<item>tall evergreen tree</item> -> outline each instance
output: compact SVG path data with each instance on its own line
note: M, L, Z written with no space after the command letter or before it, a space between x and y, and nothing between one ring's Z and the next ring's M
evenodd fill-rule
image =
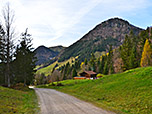
M13 43L15 35L13 24L14 22L14 11L12 10L11 9L8 3L5 8L4 7L2 14L3 12L3 17L4 23L3 27L4 29L5 35L4 39L5 37L5 48L6 50L4 54L6 59L5 64L6 62L6 67L5 78L5 82L9 88L11 84L12 75L11 70L12 68L11 63L13 60L13 59L14 43Z
M87 59L86 57L84 61L85 65L87 65L88 61L87 63Z
M5 33L2 27L2 25L0 25L0 63L4 61L4 54L5 48L4 50L5 46L4 48L5 45L5 42L4 37Z
M139 35L140 42L139 40L138 44L140 49L140 51L139 55L138 55L141 60L143 50L145 43L146 39L150 37L148 35L148 30L143 30L145 31L141 31Z
M4 78L5 74L5 70L4 72L5 67L3 66L5 66L4 62L5 58L4 53L5 49L4 45L5 47L4 36L5 34L3 29L1 24L0 27L0 84L4 84L5 80L5 76Z
M23 85L28 85L33 81L34 77L34 75L35 71L34 71L36 59L35 57L35 53L33 52L31 35L27 33L29 32L27 30L29 29L26 29L25 33L23 33L21 34L21 38L20 45L17 46L16 53L16 61L15 59L16 64L16 68L18 69L16 73L17 77L17 81L22 82L25 84Z
M113 63L113 59L111 58L113 58L113 54L112 45L110 45L109 53L108 57L108 61L109 73L110 74L114 73Z
M92 53L91 56L89 63L90 63L91 69L93 71L97 70L96 69L95 62L95 59L96 61L94 53Z
M75 67L72 72L72 77L77 76L77 73Z
M109 71L108 66L108 61L106 61L104 66L103 73L103 74L107 75Z
M136 45L134 45L131 51L130 57L129 60L129 69L135 68L138 67L137 53L136 49Z
M102 73L103 73L104 66L105 62L105 55L102 55L101 61L99 67L99 72Z
M129 68L129 62L128 62L130 57L131 49L132 48L131 43L131 39L127 34L124 41L124 42L120 49L121 49L120 52L121 57L123 61L124 65L123 68L124 66L124 70L128 70Z

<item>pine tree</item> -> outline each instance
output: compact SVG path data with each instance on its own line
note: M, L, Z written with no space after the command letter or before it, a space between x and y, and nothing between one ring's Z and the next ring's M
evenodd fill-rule
M11 63L12 65L13 58L14 44L13 40L14 41L15 34L14 30L15 31L13 26L14 20L14 11L12 10L11 9L8 3L5 8L4 7L2 14L3 12L3 19L5 24L3 25L4 27L3 26L5 34L5 35L4 39L5 37L5 49L6 49L4 54L5 56L6 69L5 74L5 85L6 83L9 88L11 86L12 74L11 70L12 68Z
M0 63L4 61L4 54L5 48L4 50L5 43L4 36L5 34L1 24L0 26Z
M77 76L77 73L75 68L74 68L72 73L72 77Z
M87 65L87 59L86 57L84 61L85 65Z
M108 66L108 62L106 61L104 66L103 73L103 74L107 75L109 71Z
M105 55L102 55L101 61L99 67L99 72L102 73L103 73L104 66L105 62Z
M124 66L124 70L128 70L129 68L129 61L128 63L130 56L132 46L131 41L131 40L130 36L129 38L127 34L124 41L124 42L120 49L120 54L124 64L123 68Z
M28 85L33 82L34 77L35 69L34 71L36 59L35 57L35 53L33 51L32 45L31 40L32 42L31 35L26 31L29 29L26 29L25 33L22 33L21 36L21 41L19 46L18 44L16 51L16 56L15 54L16 58L15 62L16 64L16 68L18 69L16 74L18 79L16 79L20 82L24 83L24 85Z
M147 38L143 49L141 61L141 64L140 62L141 67L151 66L152 64L152 49L150 45L150 43L148 39Z
M136 49L136 45L134 45L131 51L131 54L129 60L129 69L136 68L138 66L137 55L136 56L137 52Z
M66 80L68 77L68 75L70 67L69 61L65 66L63 70L63 80Z
M91 56L89 63L90 63L91 70L94 71L96 70L95 59L96 61L94 53L92 53Z
M110 45L109 53L108 58L108 62L109 74L110 74L114 73L113 62L112 57L113 59L113 54L112 45Z
M140 60L142 56L143 47L144 49L145 42L148 37L148 31L146 30L142 31L141 31L139 35L139 38L140 40L138 44L140 49L139 58Z
M5 80L5 76L4 78L5 74L5 66L4 62L5 58L4 53L5 49L4 45L5 47L4 36L5 34L3 29L1 24L0 27L0 84L4 84Z

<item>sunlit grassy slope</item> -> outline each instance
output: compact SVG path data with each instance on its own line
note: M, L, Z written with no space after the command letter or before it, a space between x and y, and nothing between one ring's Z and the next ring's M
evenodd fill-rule
M148 67L144 68L139 68L130 70L123 73L105 76L103 78L96 80L82 80L76 81L78 80L73 80L63 81L64 86L59 86L61 87L55 86L51 86L47 85L48 88L54 88L58 90L75 96L83 100L89 101L90 102L100 107L107 109L114 110L118 113L137 114L152 114L152 67ZM40 86L43 87L47 87L45 86Z
M77 60L78 57L73 58L75 57L73 57L69 59L63 62L59 62L57 61L50 65L37 71L37 73L44 73L47 77L50 73L51 75L52 70L57 63L58 65L59 66L55 68L58 68L68 63L68 61L71 65L73 60L73 64L76 58Z
M38 108L38 104L36 95L34 91L35 90L30 90L22 91L11 89L5 88L0 86L0 114L12 114L16 113L17 114L38 114L39 109Z

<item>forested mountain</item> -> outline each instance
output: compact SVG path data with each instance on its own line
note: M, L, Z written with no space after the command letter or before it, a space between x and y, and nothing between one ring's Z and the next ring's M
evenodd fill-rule
M56 46L48 48L48 47L43 46L39 46L37 49L36 48L34 52L36 53L37 60L36 65L44 64L44 63L48 62L53 58L57 56L64 48L65 50L65 47L61 46Z
M42 64L47 62L53 58L54 57L58 55L58 52L56 52L52 50L51 50L48 48L44 46L40 46L36 49L35 49L34 53L35 51L37 59L36 65Z
M56 52L59 53L65 49L67 48L61 45L58 46L50 47L48 48L51 49L51 50Z
M115 48L121 45L123 42L125 38L125 35L130 33L131 29L135 35L138 35L140 31L144 30L142 29L137 27L130 24L129 22L122 19L117 18L113 18L103 22L95 27L94 29L90 31L79 40L70 46L68 47L58 55L60 56L58 57L59 61L63 61L70 58L70 57L74 57L79 56L80 61L81 60L83 60L86 58L90 59L89 58L91 55L91 53L95 53L97 51L101 52L106 51L108 50L110 45L112 45L114 49Z

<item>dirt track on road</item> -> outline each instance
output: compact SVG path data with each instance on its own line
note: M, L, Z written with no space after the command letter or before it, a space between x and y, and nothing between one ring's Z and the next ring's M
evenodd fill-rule
M51 89L35 88L35 90L39 98L39 101L41 109L41 114L113 114L115 113L106 111L94 106L93 105L86 102L80 100L74 97L64 93L56 91L56 90Z

